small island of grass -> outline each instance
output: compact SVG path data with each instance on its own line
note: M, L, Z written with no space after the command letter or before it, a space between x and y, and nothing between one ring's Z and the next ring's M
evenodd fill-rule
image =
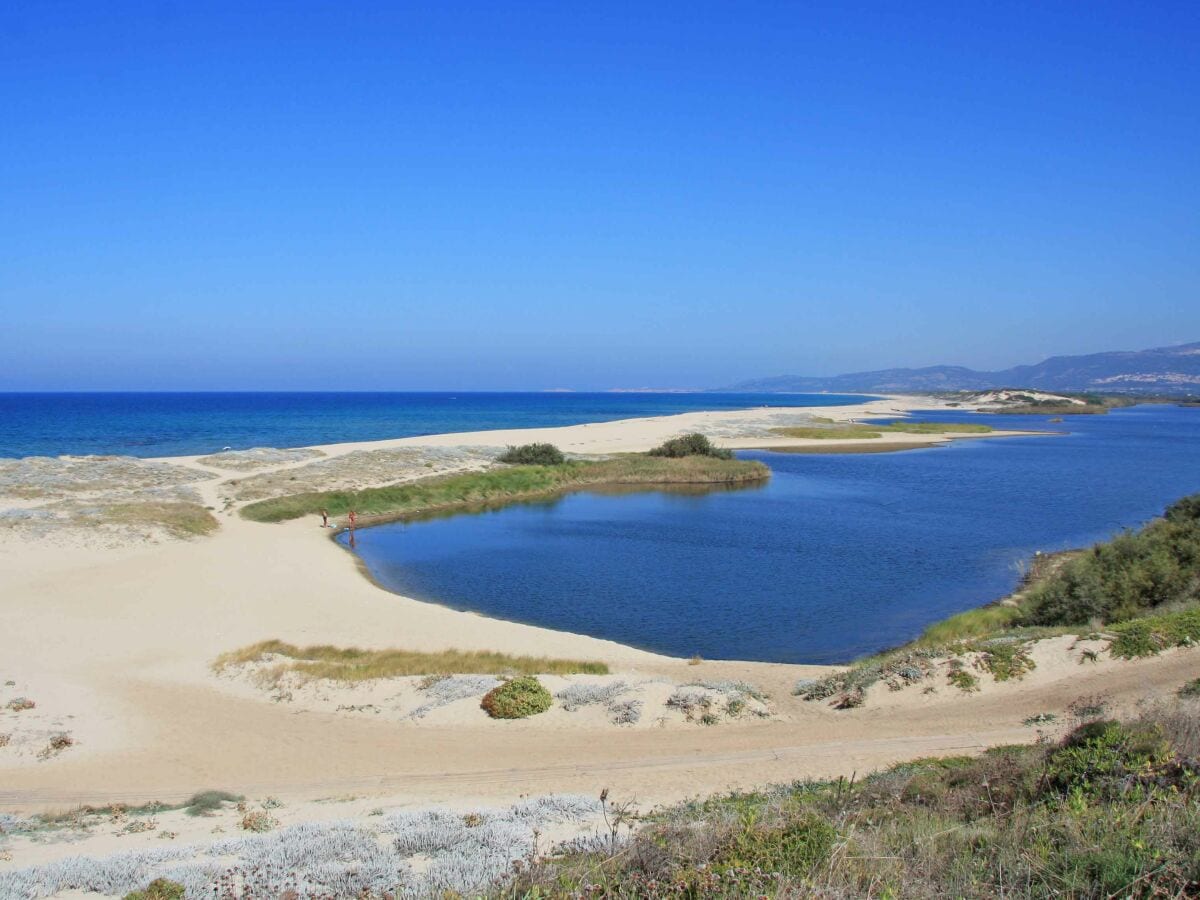
M815 425L773 428L773 433L789 438L825 440L865 440L880 439L886 434L912 434L938 436L943 435L980 434L991 433L995 429L986 425L970 423L954 423L898 421L889 423L849 424L840 424L825 420L814 419Z

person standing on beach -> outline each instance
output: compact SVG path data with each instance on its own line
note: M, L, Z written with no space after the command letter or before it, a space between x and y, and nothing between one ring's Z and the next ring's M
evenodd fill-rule
M355 527L357 517L355 510L350 510L348 514L349 527L352 531Z
M324 528L330 527L328 525L328 513L327 509L322 508L320 512L322 519L322 523L321 527Z

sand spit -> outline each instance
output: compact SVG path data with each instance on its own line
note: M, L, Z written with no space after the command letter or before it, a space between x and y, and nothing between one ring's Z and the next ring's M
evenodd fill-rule
M1020 679L975 691L876 688L862 708L839 710L792 695L797 679L827 675L828 667L671 659L607 641L468 614L390 594L363 578L355 561L311 519L266 526L240 519L241 491L290 493L317 484L362 486L487 465L493 453L510 444L547 440L580 456L639 451L686 431L705 431L726 446L759 446L771 429L827 417L838 421L898 415L939 404L922 398L886 398L863 406L700 413L558 428L448 435L247 455L146 460L73 460L0 462L0 594L5 618L0 633L0 736L0 808L21 816L83 804L180 802L199 790L217 789L247 796L254 810L270 796L286 806L266 811L285 826L347 818L354 829L371 828L374 809L514 803L524 796L611 791L644 807L726 788L869 770L914 756L977 751L990 744L1036 738L1026 719L1053 712L1064 722L1067 708L1082 696L1104 695L1116 709L1194 678L1200 650L1180 650L1142 661L1077 662L1071 650L1034 648L1037 667ZM480 680L422 687L416 678L347 686L312 683L263 687L249 670L218 675L210 668L218 655L271 638L291 643L439 651L453 648L604 662L611 675L543 677L555 697L552 710L529 720L493 721L479 710ZM81 855L99 856L213 839L197 830L218 827L240 837L237 823L161 814L157 827L136 833L115 822L80 840L13 835L0 839L0 873ZM167 529L140 521L54 524L36 532L12 526L9 514L66 502L95 503L114 492L136 508L138 496L166 492L213 516L220 526L209 535L178 539ZM743 681L766 698L761 716L748 704L729 716L729 697L702 686ZM58 732L71 742L40 756ZM6 704L23 696L35 707L12 710ZM700 723L713 710L721 714L715 728ZM642 704L632 722L631 700Z

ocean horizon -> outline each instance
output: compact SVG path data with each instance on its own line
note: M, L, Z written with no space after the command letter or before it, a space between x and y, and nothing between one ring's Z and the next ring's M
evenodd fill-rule
M0 458L71 455L125 455L143 458L205 454L228 448L238 450L259 447L285 448L503 429L551 427L701 411L718 411L770 406L836 406L866 402L870 395L633 391L577 392L569 391L517 392L447 391L380 392L245 392L86 392L0 393Z

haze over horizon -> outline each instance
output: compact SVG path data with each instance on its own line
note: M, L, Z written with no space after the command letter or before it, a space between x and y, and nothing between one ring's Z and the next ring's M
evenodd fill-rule
M1169 346L1200 338L1200 57L1200 6L1111 2L1076 9L1013 5L831 8L613 5L570 9L552 4L334 7L318 3L204 4L64 2L0 10L0 90L8 138L0 143L0 325L7 341L0 390L439 390L706 388L779 373L818 375L939 363L992 371L1060 355Z

